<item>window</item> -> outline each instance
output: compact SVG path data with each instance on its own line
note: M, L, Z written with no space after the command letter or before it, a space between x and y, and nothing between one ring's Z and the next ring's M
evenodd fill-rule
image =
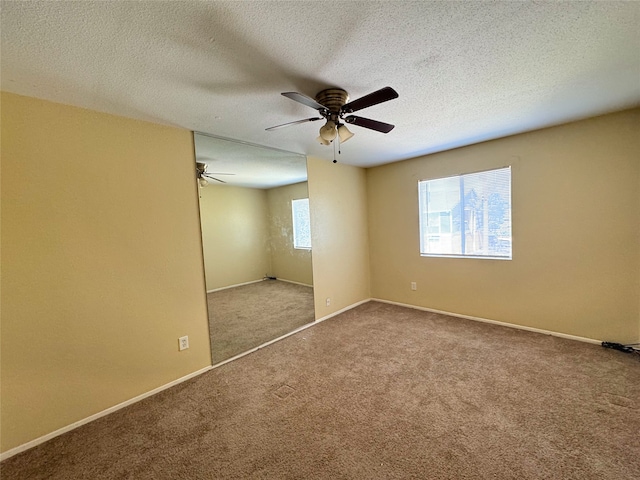
M311 249L310 217L309 210L309 198L300 199L292 200L293 239L295 249Z
M511 167L506 167L493 170L419 182L420 254L430 256L451 256L510 259L512 255L511 211Z

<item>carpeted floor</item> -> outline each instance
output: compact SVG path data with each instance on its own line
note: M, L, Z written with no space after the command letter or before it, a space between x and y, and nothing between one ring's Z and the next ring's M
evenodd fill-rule
M279 337L315 320L314 307L313 288L297 284L276 280L268 280L238 287L207 293L213 365Z
M374 302L370 302L345 313L5 461L1 466L2 479L416 479L640 479L640 364L639 357L588 344Z

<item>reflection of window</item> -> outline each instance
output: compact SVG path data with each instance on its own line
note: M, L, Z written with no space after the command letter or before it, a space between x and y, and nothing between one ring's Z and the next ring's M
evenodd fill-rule
M511 171L509 167L494 170L419 182L420 254L427 255L462 256L511 259L512 254L511 215Z
M311 249L310 219L309 208L309 201L308 198L292 200L293 237L294 244L294 248L299 249Z

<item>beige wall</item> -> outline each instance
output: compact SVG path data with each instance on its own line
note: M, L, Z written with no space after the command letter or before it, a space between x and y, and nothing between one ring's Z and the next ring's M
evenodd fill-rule
M367 230L367 204L365 171L361 168L339 164L313 157L309 157L307 162L310 205L313 254L313 274L316 318L322 318L350 305L370 297L369 278L369 244ZM326 307L326 298L331 298L331 305Z
M200 189L200 206L205 266L207 291L239 284L260 280L271 270L269 242L268 206L266 190L219 185L212 185Z
M372 295L377 298L601 340L631 342L639 339L640 298L640 150L640 110L633 110L493 141L367 170ZM513 261L420 257L419 252L417 183L421 180L512 165ZM417 281L418 291L410 291L410 281Z
M220 185L204 187L200 191L200 206L207 291L230 286L260 280L268 274L282 279L312 285L311 251L293 249L291 199L308 198L307 182L267 190Z
M210 355L195 181L193 177L194 152L191 132L2 93L2 186L1 195L2 241L1 448L3 452L210 365ZM189 335L190 349L178 352L178 336Z
M300 183L266 190L269 209L271 267L271 274L279 279L292 281L308 285L313 285L312 272L312 251L303 249L294 249L293 242L292 200L308 198L307 182Z

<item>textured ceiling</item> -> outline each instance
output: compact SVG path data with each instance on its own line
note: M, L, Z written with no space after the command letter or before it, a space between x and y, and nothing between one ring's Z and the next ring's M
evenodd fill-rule
M315 144L320 121L267 132L267 127L313 116L317 112L280 95L281 91L296 91L312 97L323 88L335 86L347 89L352 100L385 86L394 87L400 98L361 111L357 114L397 125L388 135L353 126L356 136L343 145L338 162L363 166L376 165L640 105L640 2L489 2L323 1L311 2L81 1L75 2L1 1L1 86L3 90L120 115L162 123L332 160L333 148Z
M196 156L196 161L206 164L206 173L232 186L267 189L307 181L306 158L302 155L271 148L220 138L196 132L194 136ZM212 180L207 179L211 186L222 185Z

